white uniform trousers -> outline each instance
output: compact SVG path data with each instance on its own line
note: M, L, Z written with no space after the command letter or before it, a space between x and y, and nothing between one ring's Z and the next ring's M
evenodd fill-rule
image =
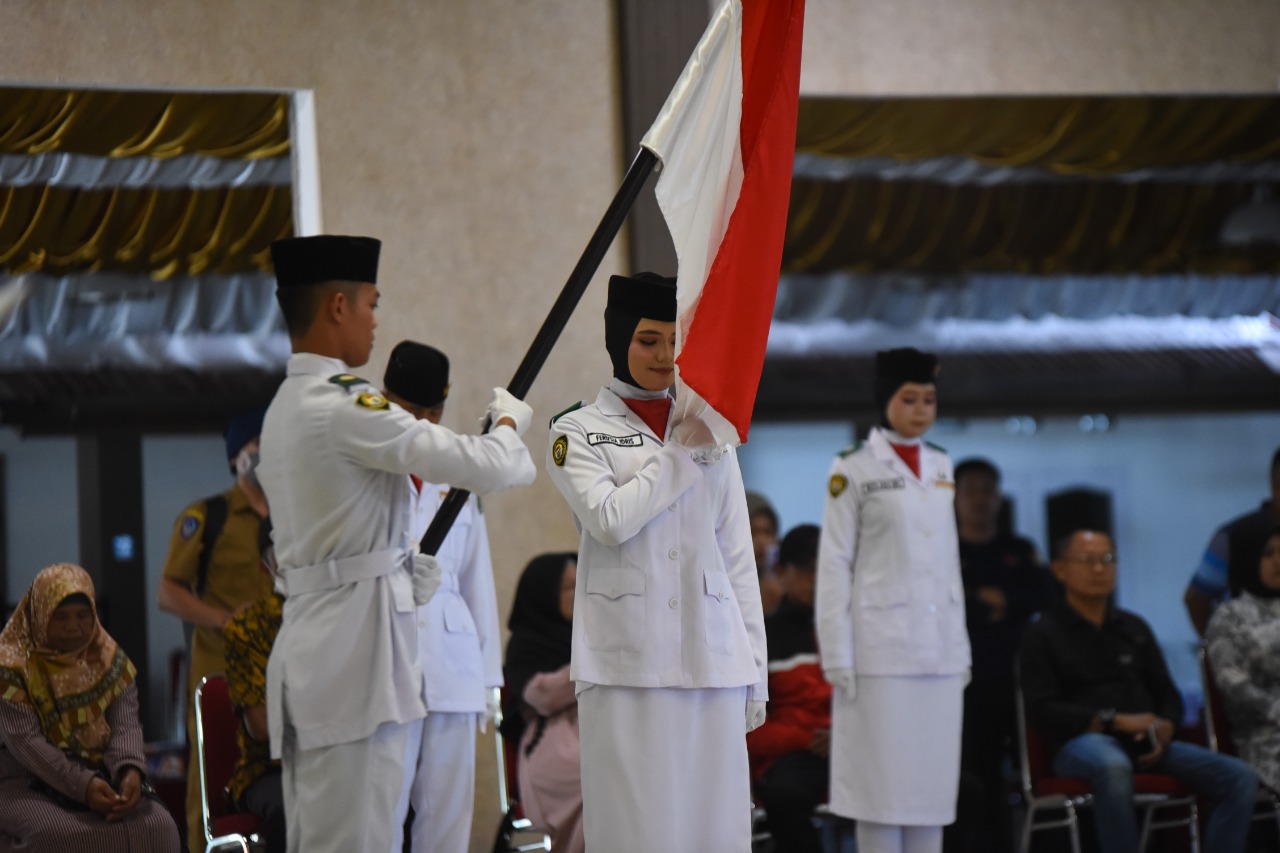
M745 737L745 711L748 688L641 688L594 685L579 694L584 832L587 850L614 853L648 853L659 850L669 853L749 853L751 846L751 788Z
M405 755L405 780L393 822L393 840L388 853L400 853L403 849L403 827L410 804L414 811L411 839L413 853L466 853L469 847L474 802L476 713L431 712L426 718L412 725L407 741Z
M389 850L391 845L392 818L403 786L405 743L414 723L384 723L369 737L363 740L308 750L298 750L288 729L284 738L282 760L284 801L287 823L288 853L346 853Z

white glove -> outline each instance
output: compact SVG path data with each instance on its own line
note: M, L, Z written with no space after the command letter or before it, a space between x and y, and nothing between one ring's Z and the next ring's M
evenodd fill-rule
M412 588L415 605L420 606L426 605L432 598L441 583L443 571L441 566L435 557L422 553L416 553L413 559Z
M487 689L485 695L485 710L479 721L479 730L481 734L486 733L488 726L496 721L499 711L499 704L496 691L492 689Z
M729 450L729 445L723 445L712 447L704 447L690 450L690 454L693 461L698 464L708 465L718 463Z
M750 732L762 725L765 720L766 714L766 702L761 700L748 700L746 707L746 731Z
M856 696L856 680L853 668L833 668L824 670L824 675L826 679L836 690L840 691L846 700L853 701Z
M530 406L510 393L505 388L497 387L493 389L493 396L487 410L488 415L494 424L504 417L508 417L514 422L517 435L522 436L531 424L533 411Z
M702 420L695 417L689 417L682 420L672 426L670 437L671 441L692 451L709 450L716 448L716 441L711 431Z

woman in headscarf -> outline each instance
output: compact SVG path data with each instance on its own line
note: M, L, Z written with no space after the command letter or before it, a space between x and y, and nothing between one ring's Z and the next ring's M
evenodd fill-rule
M577 702L569 672L576 563L576 552L543 554L530 562L520 578L508 625L511 631L504 669L505 686L502 734L517 745L519 798L526 817L551 833L555 853L580 853L584 850L580 759Z
M859 853L935 853L942 848L942 827L954 821L960 773L962 698L970 664L954 507L955 486L951 462L943 450L922 440L937 415L936 357L905 347L876 354L875 399L883 424L872 428L867 440L839 453L831 468L819 553L816 596L817 624L822 667L833 688L830 807L835 814L855 819Z
M82 567L58 563L41 570L0 636L0 850L114 853L178 853L179 841L174 820L157 801L143 797L145 764L134 665L98 622L93 583Z
M571 673L578 695L583 757L584 826L587 849L624 853L653 850L748 851L751 843L750 782L745 733L763 722L768 683L762 610L741 471L733 449L704 446L708 428L694 419L673 420L669 390L675 380L676 290L674 279L644 273L611 277L605 319L605 344L615 377L594 399L557 416L551 424L548 472L574 514L580 533Z
M1266 540L1256 572L1240 579L1240 588L1233 590L1233 597L1214 612L1206 631L1207 650L1240 756L1254 768L1260 780L1274 791L1280 791L1280 623L1280 529L1276 529Z

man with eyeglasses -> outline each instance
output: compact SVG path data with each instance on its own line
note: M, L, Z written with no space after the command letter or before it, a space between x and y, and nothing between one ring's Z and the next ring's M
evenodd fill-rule
M1150 626L1137 615L1115 607L1111 599L1116 585L1117 560L1111 536L1101 531L1079 530L1064 538L1056 550L1052 570L1063 585L1064 599L1026 632L1020 654L1020 675L1029 724L1049 741L1056 775L1086 779L1092 787L1099 845L1102 853L1136 853L1139 833L1133 807L1133 772L1167 773L1198 795L1208 810L1204 849L1216 853L1244 851L1258 782L1252 770L1241 760L1175 739L1183 705Z

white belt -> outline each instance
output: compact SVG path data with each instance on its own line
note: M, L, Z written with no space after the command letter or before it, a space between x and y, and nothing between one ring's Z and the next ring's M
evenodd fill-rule
M316 565L282 570L279 576L285 597L333 589L348 584L372 579L404 570L410 553L401 548L392 548L371 553L330 560Z

